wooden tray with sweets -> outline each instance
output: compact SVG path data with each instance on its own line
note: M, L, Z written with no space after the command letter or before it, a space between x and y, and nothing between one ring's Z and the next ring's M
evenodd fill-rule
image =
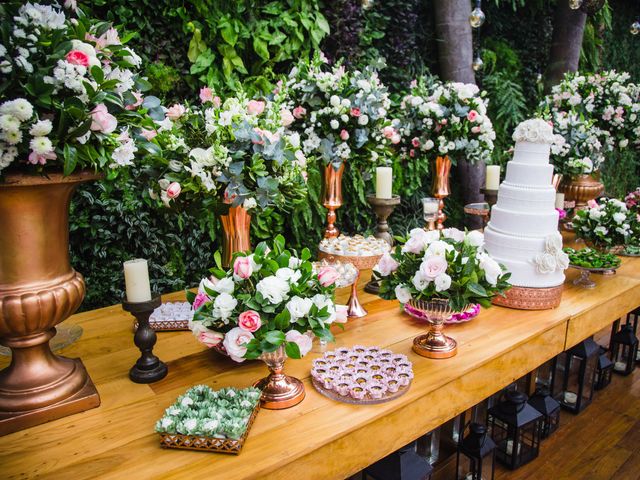
M382 254L363 256L353 256L333 254L319 250L318 253L318 259L321 260L325 259L330 262L350 263L360 270L372 269L378 262L382 256Z

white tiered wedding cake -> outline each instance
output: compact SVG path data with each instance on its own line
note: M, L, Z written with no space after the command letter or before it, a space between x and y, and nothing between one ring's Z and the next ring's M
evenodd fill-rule
M500 299L498 303L519 308L548 308L544 302L536 302L536 297L552 294L548 289L557 287L559 292L564 281L564 271L568 266L568 257L562 250L562 238L558 230L559 215L555 208L555 190L552 185L553 167L549 162L550 147L554 140L552 127L542 119L531 119L519 124L512 137L516 143L513 158L507 165L505 181L499 187L497 204L492 208L490 221L485 231L485 248L494 259L505 266L511 274L510 283L516 287L506 298L520 296L520 305L512 305ZM540 291L525 291L523 289L547 289L544 293ZM558 304L560 294L555 292L557 299Z

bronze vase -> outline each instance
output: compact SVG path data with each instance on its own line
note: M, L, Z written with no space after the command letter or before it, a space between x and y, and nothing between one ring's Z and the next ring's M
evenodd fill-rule
M227 214L221 215L220 218L223 229L222 262L224 267L229 267L231 263L234 253L239 252L251 251L250 232L251 216L246 209L241 206L230 206Z
M444 213L444 198L450 195L449 179L451 166L451 160L446 154L444 157L438 156L434 162L433 169L433 173L432 192L433 196L439 200L439 208L437 218L437 229L441 231L444 227L444 221L446 220L446 216Z
M588 175L580 175L574 178L564 177L560 185L560 192L565 193L565 201L576 201L576 209L581 209L586 207L589 200L596 199L604 193L604 186L599 180L599 175L596 173Z
M342 206L342 178L345 167L345 162L342 162L337 169L330 163L324 167L324 178L322 196L323 206L328 210L327 215L327 224L324 235L325 238L331 238L339 236L339 231L335 225L336 219L336 215L335 210Z
M56 333L55 326L75 312L84 298L85 286L83 277L71 267L69 256L68 214L71 197L79 184L99 177L86 171L66 177L55 173L47 177L15 174L7 176L5 182L0 184L0 300L0 343L13 351L10 366L0 372L0 435L5 434L99 406L100 400L97 391L80 359L72 359L53 355L48 342Z

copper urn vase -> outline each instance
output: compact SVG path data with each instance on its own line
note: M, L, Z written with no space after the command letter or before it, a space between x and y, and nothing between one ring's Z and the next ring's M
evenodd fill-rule
M223 228L222 263L224 267L229 267L231 263L234 253L241 252L245 252L251 250L250 233L251 216L246 209L241 206L230 206L228 213L220 216L221 223Z
M80 359L72 359L53 355L48 342L56 333L55 326L75 312L84 298L85 286L83 277L71 267L69 256L68 214L71 197L79 183L99 178L93 174L82 172L68 177L51 173L48 178L28 175L9 175L0 186L0 292L0 343L12 350L11 364L0 372L0 435L5 434L95 407L100 404L99 396Z
M444 213L444 198L450 195L450 188L449 181L451 166L452 165L450 157L446 155L444 156L438 156L434 162L433 169L433 173L432 192L433 196L439 200L439 207L436 220L437 222L437 229L441 231L444 227L444 221L446 220L446 216Z
M336 170L332 162L325 166L323 178L322 201L324 207L328 210L327 215L327 224L323 238L333 238L339 236L339 231L335 225L337 217L335 211L342 206L342 178L345 168L345 162L342 162Z
M574 178L564 177L560 185L560 192L565 193L565 201L575 201L577 209L585 208L588 201L600 197L604 192L605 187L598 179L599 175L596 173L588 175L580 175Z
M258 358L265 362L270 372L268 376L255 383L254 386L262 391L261 400L263 408L275 410L290 408L300 403L305 397L305 392L303 383L299 379L284 374L284 364L287 357L284 347L281 346L273 352L265 352Z

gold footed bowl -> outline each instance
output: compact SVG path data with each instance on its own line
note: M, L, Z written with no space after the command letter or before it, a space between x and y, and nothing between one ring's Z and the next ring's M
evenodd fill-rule
M65 416L99 406L100 400L97 391L80 359L70 359L53 354L48 342L56 333L55 326L75 312L84 298L85 286L83 276L70 267L68 239L68 213L71 196L80 183L97 179L96 175L83 172L66 177L58 174L49 174L48 178L28 175L8 175L0 186L0 311L0 343L12 350L11 364L0 372L0 436Z
M262 379L255 383L254 386L262 391L261 401L263 408L275 410L290 408L300 403L305 397L305 392L303 383L298 379L284 374L284 364L287 357L283 346L280 346L276 351L262 354L259 358L266 363L270 372L269 376Z
M449 304L449 299L434 298L427 301L421 300L411 300L409 303L412 308L421 312L424 317L427 318L431 325L429 332L414 338L412 347L415 353L427 358L438 359L443 359L452 357L457 354L457 343L454 339L443 334L444 323L454 314L453 310Z

